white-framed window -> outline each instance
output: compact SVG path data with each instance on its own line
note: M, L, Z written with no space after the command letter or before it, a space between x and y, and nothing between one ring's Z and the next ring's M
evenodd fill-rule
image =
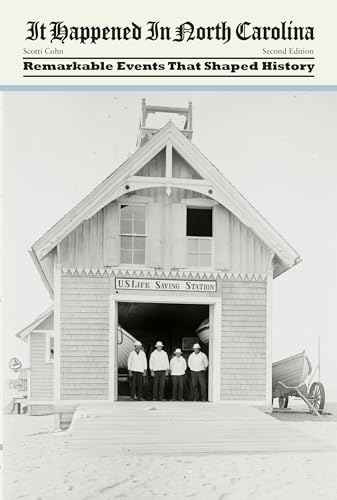
M47 333L46 334L46 340L45 344L46 346L46 362L49 363L53 363L54 361L54 351L55 345L54 336L53 332L49 332Z
M187 237L187 263L188 267L197 268L211 268L213 260L213 212L212 208L201 208L187 207L186 233Z
M120 204L120 260L121 264L132 265L145 265L146 235L146 206L139 204Z

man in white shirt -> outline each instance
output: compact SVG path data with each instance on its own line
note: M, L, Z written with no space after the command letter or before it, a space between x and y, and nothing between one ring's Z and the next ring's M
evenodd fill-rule
M177 348L174 352L175 356L171 359L170 364L170 369L172 384L173 385L172 392L172 398L175 402L178 398L179 401L183 401L183 397L184 385L185 374L187 367L185 359L183 358L181 349Z
M131 378L131 399L134 400L134 399L143 400L142 393L143 379L146 375L147 367L147 361L145 353L142 349L142 345L140 341L135 341L134 346L134 351L131 351L128 358L128 365L129 375Z
M151 353L150 357L149 366L150 364L151 375L154 379L153 390L153 399L162 401L164 400L165 378L168 374L169 368L169 362L167 354L163 349L163 344L161 341L157 341L155 345L155 350Z
M193 391L193 400L198 402L199 398L199 388L200 386L201 398L202 402L207 400L206 389L206 370L208 366L208 359L206 355L201 350L201 346L197 343L193 345L193 351L190 355L188 359L188 366L191 371L191 379Z

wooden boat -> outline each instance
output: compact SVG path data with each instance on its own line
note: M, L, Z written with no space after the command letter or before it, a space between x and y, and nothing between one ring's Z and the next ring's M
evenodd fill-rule
M129 353L134 349L134 343L137 339L119 325L117 329L118 357L118 369L127 369L127 365Z
M196 330L196 333L202 343L207 344L209 343L210 332L209 321L209 317L202 322Z
M310 361L304 349L302 352L293 356L283 359L272 364L272 386L274 391L278 382L281 382L287 386L291 387L295 387L299 386L304 383L306 379L312 370L312 366Z

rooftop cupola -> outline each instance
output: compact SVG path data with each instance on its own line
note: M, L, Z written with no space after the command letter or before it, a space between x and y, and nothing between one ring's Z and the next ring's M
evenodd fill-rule
M140 126L137 142L137 148L141 147L146 142L164 126L166 122L170 120L173 121L187 139L191 140L193 131L192 130L192 104L190 101L187 107L182 107L160 106L146 104L146 100L142 98L142 104ZM162 119L165 114L166 121ZM148 123L152 120L152 124Z

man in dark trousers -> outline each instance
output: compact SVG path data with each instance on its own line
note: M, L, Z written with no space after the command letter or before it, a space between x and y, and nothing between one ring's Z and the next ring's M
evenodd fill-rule
M165 378L169 372L169 362L167 354L163 349L163 344L161 341L157 341L155 346L155 350L151 353L149 363L151 372L151 376L154 377L153 394L153 399L162 401L164 400Z
M197 343L193 345L193 351L190 355L188 359L188 366L191 372L191 377L193 392L193 401L199 401L199 387L201 394L201 401L207 401L206 386L206 370L208 366L208 359L206 355L201 350L201 346Z
M128 365L129 375L131 378L131 401L136 399L141 400L143 399L142 393L143 379L146 375L147 367L147 361L145 353L142 349L142 345L140 341L135 341L134 346L134 351L131 351L128 358Z
M172 398L175 402L178 398L179 401L183 401L184 384L185 374L187 367L185 359L183 358L181 349L177 348L174 352L175 356L171 359L170 364L170 369L172 384L173 385L172 392Z

